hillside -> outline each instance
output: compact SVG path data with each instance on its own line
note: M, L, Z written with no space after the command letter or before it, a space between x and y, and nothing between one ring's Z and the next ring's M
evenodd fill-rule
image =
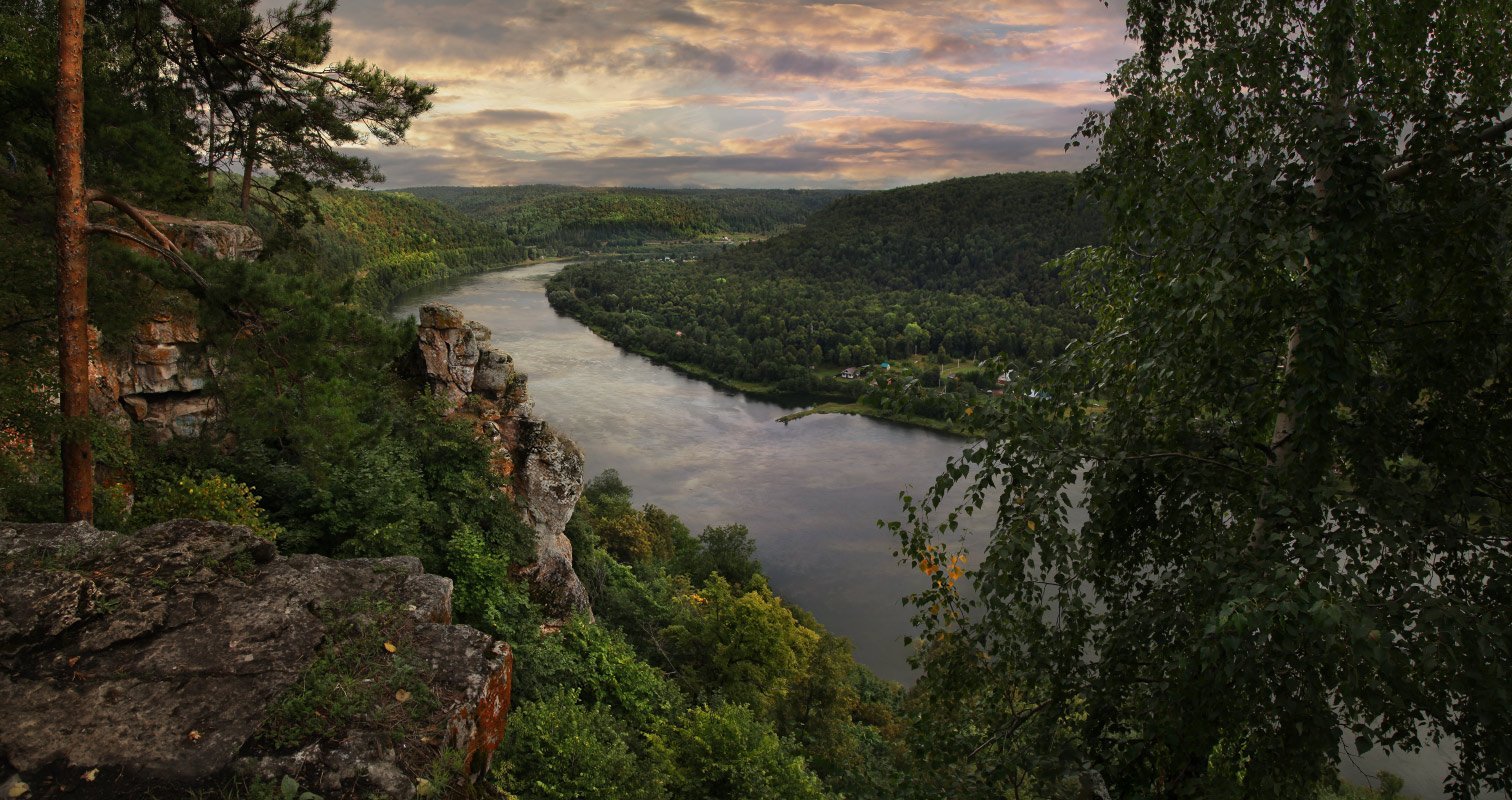
M1068 303L1056 273L1044 264L1071 249L1100 242L1102 227L1099 213L1073 201L1073 176L1054 173L1015 173L959 179L846 198L815 214L804 227L693 263L622 260L571 265L549 283L550 298L555 308L591 325L616 343L737 382L755 382L778 390L855 397L864 382L832 378L839 369L903 361L937 384L942 366L948 374L975 368L975 361L999 355L1023 366L1049 357L1089 330L1089 321ZM966 382L990 387L995 371L985 382L980 374L964 375ZM915 357L931 355L929 365Z
M355 298L374 308L381 307L401 291L429 281L524 260L527 252L496 229L438 202L401 193L338 190L318 195L323 224L307 227L305 234L318 257L314 259L327 278L339 282L350 279Z
M727 233L769 233L801 222L834 201L856 193L844 190L660 189L529 185L488 187L419 187L403 191L416 197L435 200L488 225L523 244L574 247L637 244L649 239L684 238Z

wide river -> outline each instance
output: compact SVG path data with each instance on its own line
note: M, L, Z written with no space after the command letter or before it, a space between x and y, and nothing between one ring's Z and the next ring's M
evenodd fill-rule
M893 559L894 539L877 522L901 517L900 490L927 487L964 442L958 438L870 419L843 415L813 415L786 425L775 420L793 409L718 389L619 349L572 319L555 314L545 299L544 282L564 265L554 262L466 277L429 285L400 297L392 310L398 316L414 315L424 302L448 302L492 329L494 345L513 354L517 368L529 375L529 392L541 416L578 443L586 455L589 476L613 467L634 490L636 503L653 503L678 515L696 533L706 525L747 524L758 544L758 554L775 592L813 613L830 631L850 639L857 659L883 677L908 683L912 678L902 637L910 631L910 612L900 599L923 582L922 576ZM1446 755L1431 750L1386 758L1377 750L1341 763L1344 776L1360 783L1382 768L1404 776L1407 792L1437 799Z

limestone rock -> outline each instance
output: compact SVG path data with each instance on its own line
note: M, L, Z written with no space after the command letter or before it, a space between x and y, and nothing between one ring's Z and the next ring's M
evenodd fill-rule
M519 573L531 580L533 597L544 606L553 622L560 622L578 612L591 613L589 598L573 568L571 545L564 532L583 490L583 455L573 442L533 415L523 375L519 374L510 355L488 344L492 332L479 323L467 321L459 309L446 304L426 304L420 308L418 342L412 363L418 377L452 404L455 414L475 420L478 431L494 447L493 468L506 480L523 517L536 531L536 557L534 563L524 566Z
M87 769L100 768L103 784L90 787L128 797L164 784L191 785L222 774L235 763L242 772L259 773L260 766L315 786L342 793L406 797L413 792L413 778L444 742L393 744L390 731L352 729L322 740L341 742L340 748L316 744L291 753L276 752L255 736L269 715L269 706L299 681L343 620L359 619L375 601L395 604L393 640L400 641L438 705L421 729L444 731L445 744L462 752L473 775L486 770L507 719L512 658L507 646L471 628L449 625L451 582L423 572L416 558L336 560L317 556L278 557L274 546L244 528L182 519L150 527L128 537L84 525L0 525L0 696L0 757L34 787L51 786L59 792ZM375 647L374 659L392 657Z
M416 363L417 371L437 393L455 404L460 404L472 390L475 370L480 355L477 326L469 326L460 311L453 306L442 304L427 304L420 309Z
M480 347L479 359L475 368L471 391L495 401L506 401L517 376L511 357L507 354L487 346Z
M90 375L91 379L90 409L96 414L123 427L132 422L144 424L149 437L155 441L198 436L220 417L221 405L207 390L209 380L219 366L197 322L182 312L162 311L137 326L125 355L109 355L102 349L98 331L91 329Z
M220 260L257 260L265 243L253 228L229 222L192 219L159 213L153 215L155 224L165 235L182 249Z

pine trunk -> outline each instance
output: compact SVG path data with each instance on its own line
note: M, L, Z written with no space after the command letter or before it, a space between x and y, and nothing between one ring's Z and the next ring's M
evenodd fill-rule
M253 180L254 167L256 162L256 156L255 151L257 130L255 125L249 125L243 157L243 172L240 195L240 206L244 216L250 211L250 197Z
M55 122L56 144L55 160L60 378L61 409L65 422L62 444L64 515L66 521L93 521L94 458L85 423L88 416L87 235L88 224L83 175L83 37L85 0L60 0L59 76L56 91L57 108Z

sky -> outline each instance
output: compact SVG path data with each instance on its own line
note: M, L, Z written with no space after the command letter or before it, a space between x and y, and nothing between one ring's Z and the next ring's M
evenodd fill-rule
M353 56L437 86L433 110L415 121L404 145L363 149L387 176L387 187L548 183L609 186L881 188L1004 171L1079 169L1091 159L1085 149L1063 149L1087 110L1109 105L1100 82L1134 47L1124 37L1122 2L1105 6L1098 0L862 0L852 3L782 0L340 0L335 16L333 57Z

